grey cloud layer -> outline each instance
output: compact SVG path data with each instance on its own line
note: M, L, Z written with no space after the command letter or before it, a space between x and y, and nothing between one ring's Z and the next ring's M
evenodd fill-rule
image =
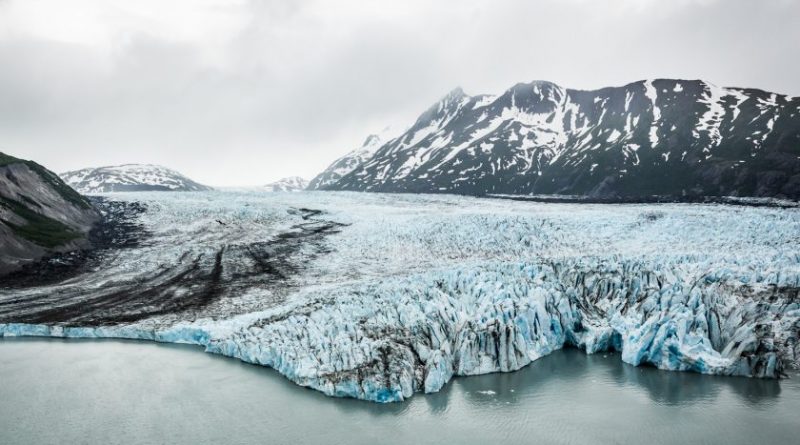
M106 16L97 36L69 41L35 26L34 14L51 14L47 9L18 11L13 0L0 3L0 67L0 148L16 155L35 159L56 170L126 162L155 162L176 168L197 180L215 185L259 184L293 174L309 177L386 124L407 124L430 103L458 84L470 93L498 92L516 82L543 78L569 87L588 88L622 84L647 77L703 78L722 85L751 86L796 95L800 94L798 52L800 7L789 1L540 1L359 3L355 2L246 2L221 5L211 2L190 6L208 9L196 22L131 20L136 14L123 7ZM220 31L215 28L204 34L210 16L233 23ZM102 8L91 2L80 2L75 8ZM97 18L89 18L86 27L96 26ZM44 17L57 25L61 17ZM181 17L179 9L166 16Z

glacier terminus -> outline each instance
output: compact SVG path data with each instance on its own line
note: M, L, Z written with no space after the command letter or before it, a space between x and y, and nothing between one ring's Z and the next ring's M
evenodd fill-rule
M452 377L514 371L560 348L575 347L587 352L619 351L626 364L654 366L664 370L762 378L781 378L798 365L800 314L800 209L789 207L761 207L715 204L552 204L448 195L368 194L349 192L272 193L207 191L186 194L175 192L114 193L95 202L106 215L133 205L138 211L125 223L133 229L130 241L119 235L77 263L56 255L49 263L64 279L34 284L12 274L0 292L0 337L33 336L89 338L128 338L199 345L210 352L273 368L292 381L330 395L380 402L403 401L418 392L438 392Z

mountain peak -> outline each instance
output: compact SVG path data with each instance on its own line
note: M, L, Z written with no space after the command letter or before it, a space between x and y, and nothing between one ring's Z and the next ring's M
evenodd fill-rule
M328 185L338 181L341 177L350 173L356 168L369 160L381 146L392 140L400 133L403 133L408 130L392 126L387 126L378 133L370 134L359 148L352 151L334 161L332 165L327 169L312 179L306 187L310 190L316 190L325 188Z
M375 143L376 142L380 140L380 139L379 135L375 134L369 134L362 144L362 147L365 147Z
M440 111L456 106L462 102L466 98L470 96L466 95L461 87L456 87L439 100L432 108L436 108Z
M305 190L308 186L310 182L299 176L289 176L281 179L275 182L265 185L264 187L267 191L276 192L296 192Z
M518 83L505 91L502 96L505 100L507 106L531 110L542 111L550 111L562 101L567 92L561 87L553 82L541 80L534 80L536 81Z
M458 86L457 86L449 92L448 93L445 97L446 98L461 98L466 96L465 92L463 91L462 87Z

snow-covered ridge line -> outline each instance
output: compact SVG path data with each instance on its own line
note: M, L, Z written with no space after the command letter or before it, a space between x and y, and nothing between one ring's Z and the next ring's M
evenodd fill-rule
M123 164L125 165L89 168L62 173L61 178L80 193L89 194L126 191L150 191L157 190L180 191L204 191L211 190L210 187L197 183L174 170L161 166L149 164Z

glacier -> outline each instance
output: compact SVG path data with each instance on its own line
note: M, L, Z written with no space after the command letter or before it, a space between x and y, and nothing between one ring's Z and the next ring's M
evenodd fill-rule
M537 203L438 195L380 195L324 192L282 193L208 192L177 198L172 194L114 194L112 199L144 201L148 210L139 217L153 238L137 248L111 253L101 266L53 286L0 290L0 336L39 336L89 338L125 338L199 345L209 352L273 368L293 382L335 396L382 402L403 401L417 392L437 392L453 377L514 371L560 348L575 347L587 352L618 351L623 362L667 370L778 379L798 365L800 262L800 211L796 209L718 205L651 204L602 205ZM227 290L201 306L172 312L157 311L142 317L107 317L115 309L100 305L92 318L70 311L40 313L34 303L43 299L58 307L57 294L87 302L85 311L94 310L93 301L104 299L101 289L145 281L164 272L165 265L216 252L217 262L196 261L192 267L209 267L218 273ZM336 221L335 229L294 247L285 256L293 273L265 282L242 272L253 246L265 240L283 240L322 221ZM170 281L169 295L191 295L193 285ZM286 244L271 244L268 251L276 255Z

